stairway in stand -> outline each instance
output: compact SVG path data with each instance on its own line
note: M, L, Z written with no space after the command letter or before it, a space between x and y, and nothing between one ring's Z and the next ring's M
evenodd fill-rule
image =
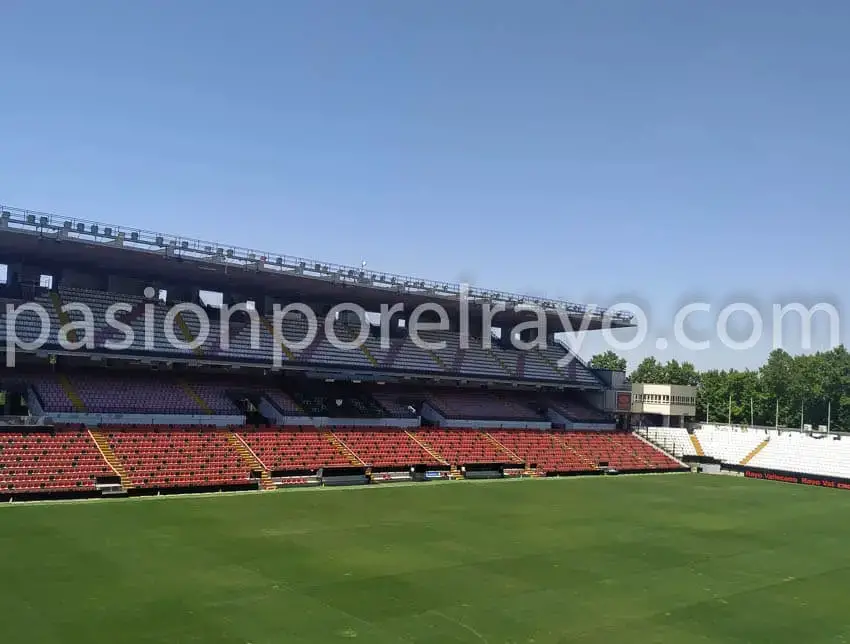
M390 347L385 356L383 366L388 367L392 367L396 358L400 352L405 342L404 338L394 338L390 340Z
M263 328L268 332L271 337L273 342L275 341L275 332L273 324L265 316L261 316L260 320L261 320ZM292 351L288 348L281 337L279 346L280 346L283 355L290 361L295 361L296 358Z
M70 379L64 374L59 374L58 379L60 385L73 407L75 412L80 413L86 413L87 409L81 397L73 385Z
M329 442L337 448L349 461L354 467L364 467L366 464L344 443L331 431L326 431L325 436Z
M490 434L489 432L483 431L484 436L492 443L493 443L496 448L505 453L509 456L518 464L525 464L525 460L518 456L516 453L509 449Z
M704 456L705 454L699 440L695 434L689 434L689 437L697 455L698 456Z
M182 312L178 312L175 319L186 343L189 344L194 342L195 338L184 318ZM200 346L195 346L193 350L197 357L202 358L204 354Z
M574 455L587 466L590 471L598 470L599 468L597 462L590 456L576 449L568 443L556 433L550 433L554 447L559 447L568 452Z
M375 367L379 366L379 363L367 346L365 341L357 344L358 348L367 360ZM349 342L353 342L358 339L358 334L348 325L342 324L344 337L342 338Z
M252 471L258 471L262 474L260 484L262 489L267 490L274 490L275 486L270 474L265 466L248 446L237 432L230 432L228 439L229 443L236 449L243 461L249 466Z
M448 461L443 458L426 443L418 438L415 433L414 433L405 429L405 433L416 443L431 456L438 462L443 465L449 465Z
M69 324L71 321L66 311L62 309L63 305L59 293L55 291L50 291L50 297L54 306L55 311L60 323L63 327ZM78 340L76 329L72 329L68 331L65 339L72 343L76 343Z
M501 368L508 376L512 377L517 376L504 361L500 356L489 347L486 347L485 350Z
M746 465L752 461L754 457L762 451L770 443L769 439L766 439L747 454L742 461L741 459L740 465Z
M181 380L179 384L190 398L195 402L204 414L210 415L214 413L209 406L197 393L188 382Z
M106 437L101 431L89 429L89 434L106 462L107 462L115 473L120 477L122 486L125 490L133 488L131 479L127 474L120 461L110 446Z
M562 368L558 364L542 351L537 346L534 350L541 359L557 373L562 376L566 375Z
M517 376L521 377L525 377L525 371L526 351L519 351L518 354L516 364Z

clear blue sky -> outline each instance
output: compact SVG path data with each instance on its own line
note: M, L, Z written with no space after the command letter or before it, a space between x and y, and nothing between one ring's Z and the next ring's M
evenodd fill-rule
M850 184L850 4L842 0L714 0L703 2L644 0L427 1L369 0L254 1L148 0L141 2L5 0L0 9L4 52L0 60L0 203L352 264L367 260L372 268L601 304L630 299L650 307L652 336L668 334L674 307L697 296L721 306L742 297L760 307L796 299L842 303L847 293ZM660 351L651 343L628 356L688 357L702 367L757 365L770 347L763 345L747 353Z

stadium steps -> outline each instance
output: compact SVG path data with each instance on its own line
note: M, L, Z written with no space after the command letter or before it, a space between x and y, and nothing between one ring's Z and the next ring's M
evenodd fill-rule
M430 349L424 349L431 357L438 366L442 369L448 371L449 369L445 362L442 359L436 352Z
M77 413L86 413L87 409L81 397L76 390L71 381L65 374L59 374L58 380L61 387Z
M546 363L557 373L563 377L566 377L566 373L558 366L557 362L550 358L537 347L534 349L539 357Z
M485 347L484 349L486 353L490 355L493 360L498 364L507 375L513 377L516 375L510 368L492 349L492 347Z
M491 443L501 451L505 453L511 457L516 463L525 464L525 459L519 457L516 453L509 449L494 437L488 432L484 431L483 434Z
M244 462L253 470L260 471L261 475L261 487L265 490L274 490L275 486L270 474L265 466L262 462L250 448L238 433L234 432L229 433L228 440L238 453Z
M367 346L365 342L359 343L358 348L363 354L373 367L378 367L379 363ZM346 325L342 325L345 330L346 337L345 339L350 342L356 340L358 336L354 332L351 328Z
M271 337L273 342L275 337L274 328L272 324L265 316L261 316L261 321L264 329L268 332ZM292 351L281 341L280 346L284 355L291 361L295 361L296 358Z
M598 467L595 461L585 453L581 452L570 445L559 436L557 432L550 435L555 443L562 448L578 457L581 461L587 465L589 470L596 471Z
M133 487L131 479L127 474L120 461L110 446L106 437L100 431L88 429L90 436L97 447L101 455L111 468L120 478L122 487L126 490Z
M518 351L519 355L517 357L516 366L517 376L523 378L525 377L525 367L526 355L525 351Z
M704 456L705 453L701 445L699 440L696 435L691 433L689 436L691 442L695 450L697 456Z
M338 449L350 462L353 466L360 467L365 467L366 465L352 450L331 431L326 431L324 434L328 441Z
M459 480L464 478L463 474L460 470L457 465L452 465L450 469L449 477L454 480Z
M683 467L687 467L687 464L664 446L649 437L647 432L645 435L640 429L633 432L633 435L644 443L656 450L661 452L676 462Z
M210 415L214 414L212 410L209 406L198 394L191 386L188 382L180 379L179 383L188 396L197 404L204 414Z
M405 342L405 338L396 338L391 341L390 347L384 359L383 366L388 367L392 367L393 363L400 352Z
M452 368L452 372L460 372L464 358L465 358L466 352L461 346L458 346L453 359Z
M431 456L443 465L449 465L449 463L437 453L426 443L420 439L411 431L405 430L405 432L408 436Z
M318 350L319 346L327 337L325 330L325 323L319 323L317 329L316 334L311 343L304 349L300 353L297 359L302 362L309 362L313 354Z
M769 439L765 439L744 457L739 464L742 465L746 465L754 459L769 443Z
M195 338L187 324L181 312L178 312L175 317L176 320L184 339L187 343L191 343L195 341ZM197 357L202 358L204 354L200 346L195 346L193 351Z
M62 309L63 305L60 295L57 291L50 291L50 296L57 316L62 326L67 325L71 323L70 317L68 316L67 312ZM70 329L67 334L67 340L74 343L78 342L78 337L75 329Z
M633 449L629 449L622 445L615 442L612 437L606 434L605 437L617 450L641 461L649 468L652 468L652 462Z

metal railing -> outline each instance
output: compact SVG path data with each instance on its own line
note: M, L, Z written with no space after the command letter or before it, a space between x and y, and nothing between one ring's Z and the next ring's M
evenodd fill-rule
M273 253L175 235L69 217L60 217L54 214L0 205L0 228L57 237L85 242L115 245L137 250L161 252L185 259L234 265L262 271L293 274L411 294L425 294L441 297L459 297L465 294L470 300L511 305L530 305L553 311L563 310L569 315L608 319L621 323L630 324L634 316L630 313L565 301L466 286L458 283L422 279L403 275L318 261L296 256Z

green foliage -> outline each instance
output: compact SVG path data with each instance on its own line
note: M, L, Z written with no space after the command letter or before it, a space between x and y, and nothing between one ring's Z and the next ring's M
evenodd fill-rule
M731 418L733 423L751 423L773 426L778 415L779 426L800 427L801 421L812 425L826 425L831 402L831 420L833 429L850 429L850 354L842 345L830 351L807 355L792 356L780 349L774 350L758 371L712 370L698 373L689 362L680 364L674 360L664 364L653 358L645 358L630 375L631 382L698 386L697 407L697 419L724 423L728 421L731 401Z
M613 350L609 350L604 353L598 354L593 356L590 362L590 366L595 369L605 369L615 371L626 371L627 365L625 358L620 357Z
M686 362L680 364L674 359L664 365L652 356L642 361L630 376L630 381L640 383L685 385L696 386L700 383L700 377L693 364Z

